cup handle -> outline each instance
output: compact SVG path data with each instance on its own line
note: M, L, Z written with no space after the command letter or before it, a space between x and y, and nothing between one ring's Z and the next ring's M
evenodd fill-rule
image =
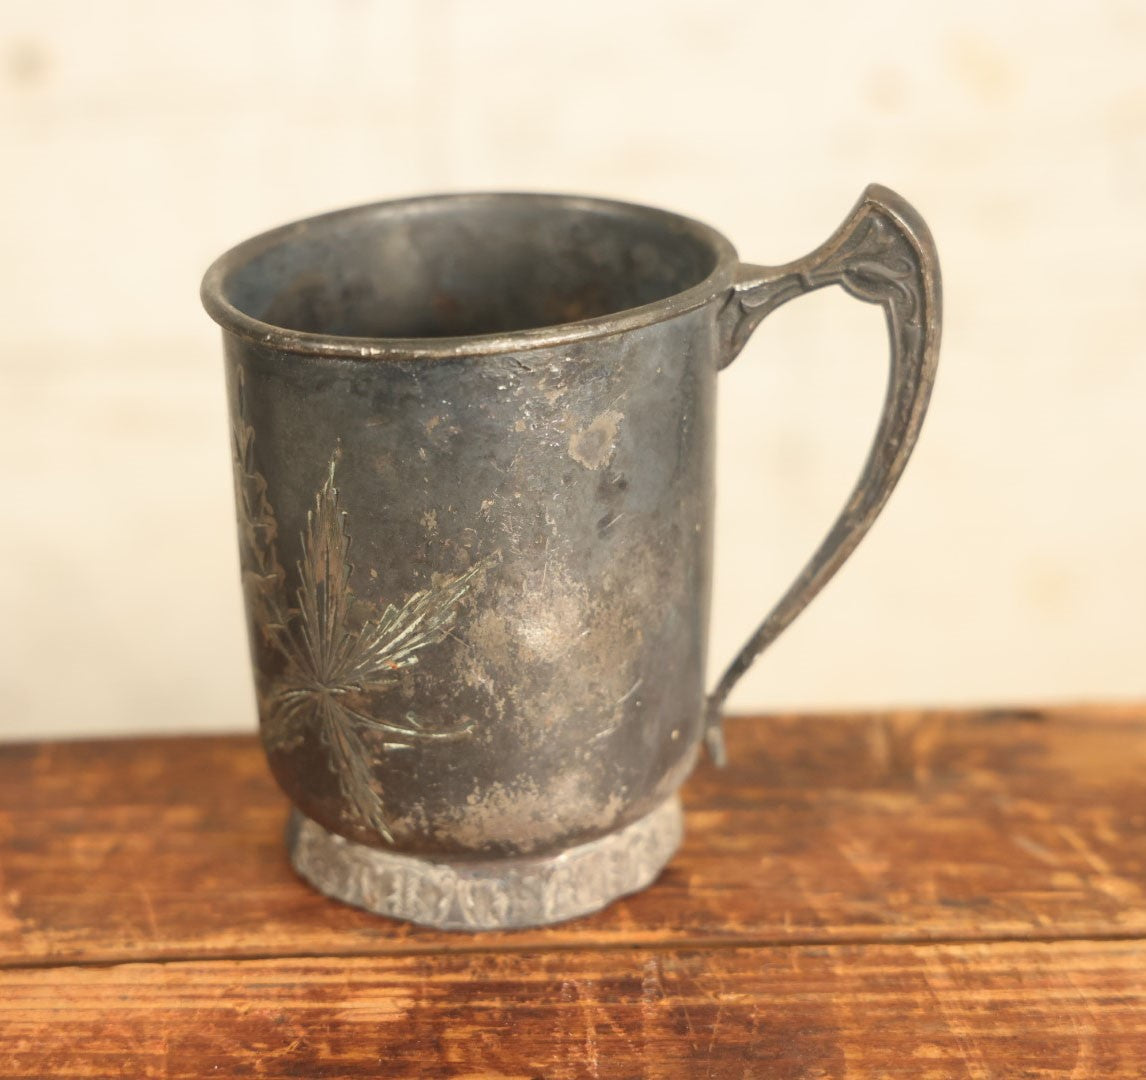
M875 184L868 186L849 217L823 245L801 260L773 268L742 264L718 319L723 369L732 362L763 318L788 301L823 286L838 284L854 297L884 307L890 341L890 368L887 391L875 439L859 479L844 509L801 573L730 664L706 701L705 743L717 766L726 761L720 713L731 688L758 657L814 598L855 549L883 507L900 476L916 442L934 382L940 338L941 288L937 254L929 229L915 209L893 191Z

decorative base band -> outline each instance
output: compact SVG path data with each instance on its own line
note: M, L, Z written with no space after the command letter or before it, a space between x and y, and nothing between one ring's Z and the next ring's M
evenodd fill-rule
M559 922L595 912L617 898L640 890L652 883L678 848L683 834L682 808L675 795L643 818L615 832L585 844L543 857L432 860L371 848L335 835L295 810L288 825L287 842L293 867L303 878L325 895L369 911L441 929L472 930L522 928Z

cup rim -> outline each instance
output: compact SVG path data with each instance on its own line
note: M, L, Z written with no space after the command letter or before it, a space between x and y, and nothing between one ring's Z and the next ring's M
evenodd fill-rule
M718 231L694 219L665 210L636 203L589 196L529 192L489 191L435 194L361 204L305 218L255 235L227 250L210 265L203 278L199 295L208 315L228 333L277 352L366 361L398 359L445 359L529 351L609 336L658 323L703 306L731 287L739 260L734 246ZM569 209L645 218L704 245L713 253L713 267L705 278L687 289L643 305L567 323L509 331L450 337L358 337L296 330L267 323L240 310L228 300L223 289L228 276L264 251L305 232L357 217L365 218L382 213L427 213L446 203L475 203L495 200L532 201Z

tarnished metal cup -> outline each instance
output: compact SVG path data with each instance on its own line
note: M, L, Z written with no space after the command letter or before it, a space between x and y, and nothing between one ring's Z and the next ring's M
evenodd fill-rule
M934 375L939 336L940 283L931 237L918 215L890 190L871 186L841 228L808 258L775 269L741 263L729 241L705 225L656 209L588 198L510 194L451 195L384 203L329 214L263 234L225 253L207 272L201 296L224 333L243 579L263 743L276 779L295 805L287 837L296 870L325 894L377 912L443 928L521 927L577 917L652 882L677 849L683 826L678 792L704 740L720 761L719 708L734 680L808 602L860 541L899 477L921 425ZM713 521L715 381L762 317L790 298L831 283L885 308L892 347L888 395L874 446L855 492L819 551L708 696L705 687Z

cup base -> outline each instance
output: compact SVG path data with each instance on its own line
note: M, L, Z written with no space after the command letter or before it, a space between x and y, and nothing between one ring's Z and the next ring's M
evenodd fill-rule
M287 828L287 843L292 865L301 877L325 895L371 912L445 930L480 930L526 928L565 921L597 911L618 898L651 885L679 847L683 833L683 815L679 797L673 796L642 818L621 829L587 843L548 856L474 859L428 859L372 848L335 835L294 809Z

